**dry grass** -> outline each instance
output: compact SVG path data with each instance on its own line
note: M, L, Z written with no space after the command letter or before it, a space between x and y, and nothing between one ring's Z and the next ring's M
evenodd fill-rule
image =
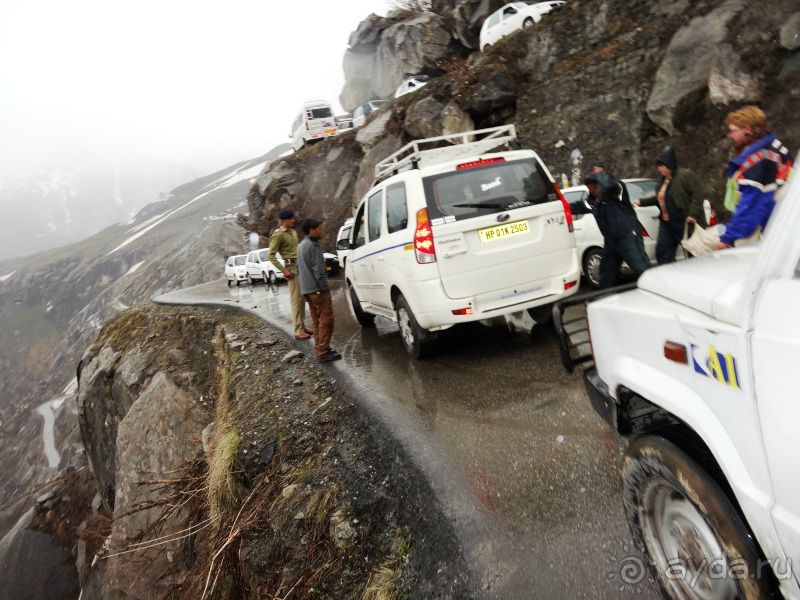
M393 559L384 561L382 565L375 569L369 579L361 596L361 600L394 600L398 597L396 589L396 585L398 577L395 567L397 562Z
M390 6L389 15L392 20L399 21L416 17L425 12L431 11L431 0L394 0Z

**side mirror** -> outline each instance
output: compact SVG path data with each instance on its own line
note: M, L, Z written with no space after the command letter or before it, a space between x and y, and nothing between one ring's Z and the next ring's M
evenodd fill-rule
M350 244L348 239L344 238L337 241L336 248L338 250L347 250L351 249Z

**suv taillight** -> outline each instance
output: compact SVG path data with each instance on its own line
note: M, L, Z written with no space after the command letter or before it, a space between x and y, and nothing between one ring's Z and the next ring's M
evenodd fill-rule
M436 262L435 250L432 231L427 209L420 209L416 215L416 227L414 235L414 247L417 263L424 264Z
M505 158L501 157L494 157L496 158L485 159L458 164L456 168L457 170L461 170L468 169L476 167L505 162Z
M571 210L568 202L559 188L554 182L553 186L562 204L568 227L569 232L574 232L573 218Z

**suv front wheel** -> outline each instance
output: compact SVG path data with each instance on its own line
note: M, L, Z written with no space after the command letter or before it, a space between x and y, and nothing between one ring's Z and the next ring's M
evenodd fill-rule
M648 567L665 597L695 599L767 598L776 587L773 573L761 556L744 521L725 493L709 474L676 445L659 436L644 436L634 440L627 450L623 465L623 495L628 524L639 549L648 556Z
M369 313L366 313L362 308L357 293L352 285L348 281L348 293L353 314L357 322L363 327L371 327L374 323L375 316Z
M418 323L404 297L400 294L395 303L396 316L400 332L402 341L408 353L415 358L423 358L430 354L432 344L436 335L422 328Z

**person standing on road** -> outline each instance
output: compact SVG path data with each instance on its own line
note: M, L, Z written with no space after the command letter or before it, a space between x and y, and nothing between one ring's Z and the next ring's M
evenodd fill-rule
M327 277L326 267L323 253L318 241L323 233L323 227L321 221L314 219L306 219L301 227L305 237L298 247L298 269L302 294L309 306L309 310L311 314L315 339L315 353L319 362L328 362L340 359L341 355L330 347L330 342L334 327L334 320L331 295Z
M676 252L683 238L686 223L699 224L703 227L707 227L703 206L703 194L700 182L696 175L688 169L679 166L674 148L667 145L656 161L659 174L662 178L655 198L642 199L638 204L644 206L656 203L660 210L660 223L656 249L657 264L667 264L675 261Z
M276 267L282 264L276 255L280 254L283 261L282 271L288 282L290 297L290 303L295 339L304 340L311 338L311 331L305 327L305 308L299 282L297 278L297 264L298 236L294 229L296 218L293 211L286 209L277 214L281 225L272 235L269 248L269 261Z
M594 215L598 226L604 238L604 245L602 261L600 267L600 288L603 289L615 286L619 280L619 275L623 260L638 276L651 266L644 249L641 225L630 202L623 198L623 189L620 183L612 178L606 173L601 172L588 175L584 182L589 191L589 198L594 210Z
M727 134L738 154L730 161L724 202L725 208L733 214L718 245L718 250L757 240L769 220L775 205L775 193L788 179L792 164L791 157L787 149L775 136L763 110L756 106L747 106L729 114L726 119Z

